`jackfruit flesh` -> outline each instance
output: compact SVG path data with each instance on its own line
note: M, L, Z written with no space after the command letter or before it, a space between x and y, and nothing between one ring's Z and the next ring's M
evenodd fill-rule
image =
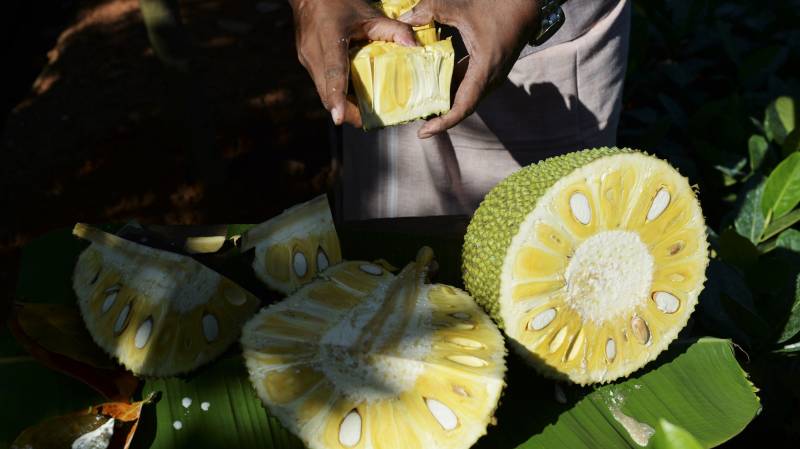
M82 224L76 224L74 234L92 242L81 254L74 270L73 286L84 321L95 342L135 374L150 376L168 376L188 372L217 357L238 338L243 323L255 313L259 304L257 298L228 279L187 256L142 245Z
M278 216L252 228L242 235L242 250L256 249L252 266L257 277L271 288L287 295L306 283L310 282L318 273L341 261L341 250L326 195L321 195L312 200L288 209Z
M583 384L609 381L625 376L654 359L673 340L688 321L703 286L708 258L704 219L697 199L686 179L664 161L627 149L601 148L555 157L519 170L496 186L485 198L468 227L463 250L463 274L466 287L502 326L514 347L543 373Z
M379 266L365 262L344 262L323 272L320 277L280 303L263 309L244 326L242 344L251 380L263 402L276 417L311 449L357 448L406 449L468 448L484 433L497 405L503 384L505 350L501 334L491 320L465 292L445 285L429 285L425 281L432 259L432 251L423 247L414 263L410 264L396 277Z
M454 63L454 52L450 39L441 40L435 25L432 23L413 28L419 47L405 47L396 43L375 41L351 51L351 73L364 129L370 129L403 123L428 116L446 113L450 107L450 87ZM413 7L416 1L382 2L378 6L389 18L396 18Z

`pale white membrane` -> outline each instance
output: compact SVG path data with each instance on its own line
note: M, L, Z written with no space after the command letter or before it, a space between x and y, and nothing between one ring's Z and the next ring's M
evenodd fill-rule
M635 232L616 230L600 232L591 237L578 246L565 271L566 287L566 302L581 315L584 321L605 322L631 311L649 300L649 290L653 279L654 261L647 247Z
M687 303L683 304L675 296L655 295L650 291L656 267L651 251L635 232L622 229L604 229L599 223L596 233L584 239L574 236L563 223L555 207L556 198L561 198L564 191L579 182L588 187L585 191L586 203L578 195L568 199L567 210L578 222L602 220L602 211L594 210L587 212L583 206L598 207L601 181L605 175L625 167L638 173L636 183L631 189L634 195L643 195L642 189L649 178L655 175L662 176L671 187L668 191L662 188L650 193L654 196L647 212L649 221L658 220L677 198L694 195L687 180L665 162L639 153L624 153L601 158L579 168L559 180L543 194L514 237L504 259L500 277L500 315L505 323L517 323L521 316L550 301L552 296L540 296L513 302L512 290L517 283L527 281L513 278L515 258L522 246L530 244L543 251L551 251L537 240L534 226L542 222L554 227L571 240L574 251L562 276L539 280L564 279L565 287L556 293L560 296L566 295L565 302L585 319L601 322L611 319L637 306L645 306L647 301L654 301L662 313L674 315L675 325L664 329L659 337L659 347L647 346L650 361L675 338L693 310L702 287L702 278L686 295ZM629 368L619 360L612 368L604 367L594 372L588 372L584 366L569 374L573 380L583 382L599 378L616 378L615 372L628 372ZM529 356L528 351L516 343L522 332L536 331L531 325L547 327L549 316L545 309L523 326L511 325L506 327L507 334L524 355ZM705 243L705 225L699 204L695 201L688 206L690 217L685 228L697 228L696 240ZM617 343L610 340L605 345L606 358L612 360L617 357ZM623 221L627 220L635 202L631 198L624 206ZM707 255L704 247L691 258L703 257L707 261Z
M148 248L129 241L129 245L138 245L137 252L124 248L114 248L93 243L84 253L95 250L102 255L103 269L120 273L119 285L138 291L137 301L145 301L154 306L162 306L168 305L180 313L185 313L200 305L205 304L216 290L222 276L188 257ZM75 287L80 297L91 298L92 285L80 285L76 281ZM151 262L143 265L138 257L146 256ZM104 304L103 308L111 308L114 303ZM111 302L110 295L106 299Z
M71 449L106 449L109 445L114 432L115 418L110 418L103 424L93 431L86 433L77 438L71 445Z
M439 429L414 428L413 432L425 449L466 447L486 432L485 421L489 419L503 387L504 350L480 358L469 353L490 344L502 347L499 331L494 341L481 342L462 336L451 336L446 340L437 334L433 322L434 304L428 300L431 289L442 286L421 285L417 291L413 311L402 329L402 302L411 292L411 283L401 283L394 293L398 295L397 308L385 315L380 330L370 334L366 345L361 337L365 328L386 303L393 275L381 269L382 278L369 294L349 289L361 301L352 309L330 309L309 298L306 293L313 285L302 287L287 300L263 310L245 325L242 340L248 370L261 398L286 427L300 436L310 449L330 449L332 442L324 436L332 424L336 430L333 447L373 449L374 433L381 426L370 421L370 408L384 401L395 403L402 394L413 390L426 370L435 369L432 360L434 345L450 344L458 365L435 365L442 375L452 372L454 377L471 379L468 387L481 389L481 403L470 403L470 407L485 407L486 417L476 417L473 412L463 413L465 405L448 401L447 396L429 392L419 398ZM322 373L325 380L309 386L305 393L286 404L274 404L262 380L274 371L289 372L302 368ZM325 320L319 336L306 338L278 334L262 328L266 315L276 314L299 325L303 318L292 318L288 311L302 312ZM470 298L466 294L453 297L444 310L455 322L484 327L493 326L490 318L478 310ZM258 360L259 348L296 343L301 348L308 347L308 353L298 354L289 363L266 363ZM334 390L325 403L318 403L314 412L299 426L297 412L301 404L307 406L319 389L329 387ZM333 273L341 269L358 273L361 262L347 262L344 268L333 267L321 277L345 288ZM455 383L452 390L466 401L476 400L464 387ZM467 367L489 366L497 367L483 375L472 374ZM333 412L334 404L344 398L355 408Z
M336 324L323 335L316 365L343 395L355 402L371 402L385 398L394 397L412 388L418 376L423 372L425 367L422 360L430 353L433 330L430 325L430 307L427 302L427 295L420 295L412 316L393 353L374 354L355 352L351 350L361 335L361 330L379 310L385 299L386 289L378 289L360 304L347 312ZM389 314L381 333L382 337L389 337L400 323L401 313ZM386 342L379 338L371 346L380 347Z

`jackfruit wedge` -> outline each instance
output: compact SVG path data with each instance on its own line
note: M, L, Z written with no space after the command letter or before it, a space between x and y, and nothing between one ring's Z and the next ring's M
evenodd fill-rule
M187 256L145 246L82 224L76 224L73 234L93 242L79 257L73 276L73 286L84 322L96 343L134 373L149 376L167 376L188 372L217 357L239 337L242 324L254 314L260 303L257 298L230 280Z
M425 282L433 255L430 249L422 248L415 263L410 264L396 277L376 265L364 262L344 262L327 270L315 281L306 285L284 301L264 309L244 326L242 344L250 378L263 402L276 417L311 449L371 448L376 449L467 449L485 432L497 406L503 383L505 349L502 337L492 321L465 292L445 285L430 285Z
M542 373L584 384L611 381L639 369L666 348L686 324L702 290L708 258L704 218L694 191L685 178L666 162L630 149L600 148L555 157L519 170L497 185L484 199L468 227L463 249L463 273L466 287L503 327L513 346Z
M255 255L252 266L257 277L271 288L287 295L294 291L302 285L309 282L320 272L342 261L340 246L326 195L321 195L309 201L287 209L282 214L252 228L243 234L241 246L243 251L255 248Z
M364 129L371 129L399 124L432 115L444 114L450 107L450 87L454 64L454 51L450 39L441 40L435 24L431 23L415 28L416 39L420 45L416 47L407 47L391 42L373 42L351 51L351 73ZM389 2L379 3L379 7L389 18L395 18L413 7L416 1Z

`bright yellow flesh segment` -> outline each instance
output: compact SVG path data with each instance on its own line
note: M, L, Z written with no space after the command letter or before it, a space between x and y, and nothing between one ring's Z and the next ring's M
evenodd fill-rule
M454 64L454 52L450 39L440 40L438 31L432 23L413 28L418 47L407 47L391 42L376 41L351 51L351 74L364 129L371 129L394 125L447 112L450 106L450 86ZM375 5L388 17L394 19L413 8L418 0L388 0Z
M271 288L287 295L310 281L320 272L342 261L341 250L326 196L322 195L312 200L289 209L282 214L252 228L242 235L242 251L254 248L253 269L258 278Z
M545 373L584 384L609 381L628 374L651 360L667 346L685 324L694 307L705 280L704 272L708 262L704 223L697 199L686 180L664 162L638 153L609 156L589 163L560 180L544 194L521 227L506 257L501 283L501 314L508 334L527 357ZM620 248L609 252L615 254L637 255L636 261L627 265L615 256L602 256L603 251L579 252L581 244L604 245L596 248ZM640 285L641 290L621 288L617 291L642 291L633 297L612 297L615 291L593 286L598 285ZM636 269L646 272L647 262L653 265L646 277L639 278ZM596 297L579 296L585 291L595 291ZM587 283L581 289L575 282ZM594 316L592 310L605 311Z
M351 74L357 97L364 130L394 125L433 115L437 115L447 112L450 106L450 85L454 63L454 53L451 41L447 39L412 47L407 47L391 42L373 42L351 52ZM420 32L421 40L430 41L430 30Z
M345 262L322 273L319 279L303 287L284 301L261 311L245 327L242 338L244 353L251 379L264 404L311 449L352 448L467 449L484 433L498 402L503 382L505 348L501 335L490 319L466 293L453 287L423 283L433 253L423 248L417 260L396 277L375 265L363 262Z
M82 254L75 268L73 283L82 315L90 333L99 346L136 374L152 376L166 376L189 372L219 355L238 338L242 324L252 316L259 304L257 298L228 279L212 271L189 257L151 248L78 224L74 233L93 242Z

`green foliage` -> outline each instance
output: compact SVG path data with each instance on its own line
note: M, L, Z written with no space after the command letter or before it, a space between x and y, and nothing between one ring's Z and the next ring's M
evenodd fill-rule
M684 429L671 423L667 420L661 419L657 430L653 440L653 447L656 449L705 449L689 432Z
M800 429L780 423L796 422L800 396L795 380L800 372L800 333L798 329L800 277L800 247L797 237L800 232L800 129L797 122L797 103L800 98L800 31L796 25L800 1L765 1L760 2L704 0L689 2L659 0L634 1L630 55L618 141L620 145L646 148L674 164L698 187L712 247L712 260L691 333L730 337L747 352L748 368L762 392L764 412L750 438L745 434L743 447L750 447L765 434L778 441L798 441ZM682 447L675 441L661 443L655 438L656 447Z
M762 201L762 212L767 216L771 216L779 218L791 211L800 201L800 152L795 152L781 162L769 176L764 189Z

